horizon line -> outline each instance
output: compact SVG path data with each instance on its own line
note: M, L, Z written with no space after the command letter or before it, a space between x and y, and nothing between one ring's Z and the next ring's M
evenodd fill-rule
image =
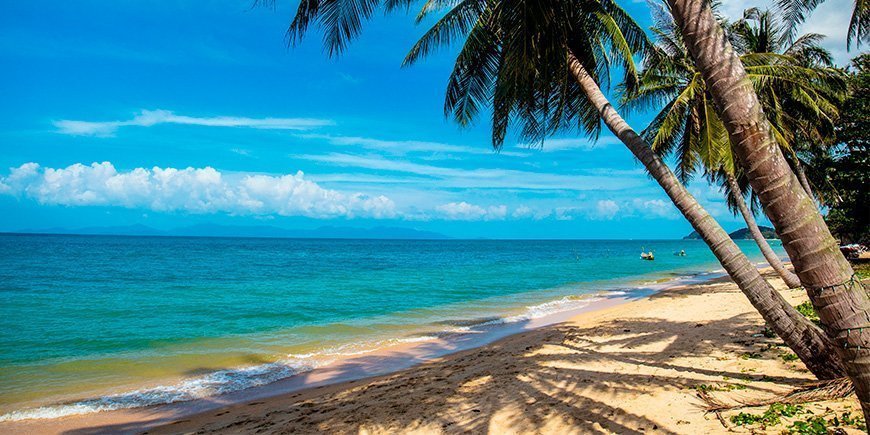
M140 234L77 232L50 232L28 231L21 230L15 231L0 230L0 236L84 236L117 237L169 238L212 238L235 239L275 239L298 240L373 240L396 241L636 241L704 241L700 239L685 238L499 238L485 237L463 238L453 237L445 235L441 238L408 237L404 238L398 237L335 237L321 236L317 237L291 236L221 235L195 235L173 234ZM351 228L364 230L366 228Z

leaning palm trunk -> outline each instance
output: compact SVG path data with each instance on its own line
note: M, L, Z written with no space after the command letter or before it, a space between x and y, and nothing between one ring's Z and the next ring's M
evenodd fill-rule
M799 159L795 159L795 171L801 185L807 194L812 200L813 192L802 164Z
M814 206L818 207L814 199L815 196L808 179L802 162L796 156L793 161L794 167L794 171L799 181L801 186L813 202Z
M569 53L569 67L589 100L597 109L603 122L628 148L666 192L676 206L711 249L725 269L770 326L800 358L819 379L832 379L842 375L842 367L831 349L832 344L818 328L786 302L782 297L759 273L724 230L691 195L661 159L648 145L619 115L573 53Z
M793 273L787 269L764 237L757 224L752 213L746 203L744 199L736 179L732 174L726 172L726 178L731 190L731 195L746 223L749 231L766 260L783 280L789 288L798 288L801 284L799 278Z
M848 375L852 379L866 418L870 421L870 298L838 247L822 217L790 168L775 140L758 99L739 59L714 16L707 0L668 0L672 12L697 67L706 83L749 181L775 227L798 275L818 313L826 333L835 343Z

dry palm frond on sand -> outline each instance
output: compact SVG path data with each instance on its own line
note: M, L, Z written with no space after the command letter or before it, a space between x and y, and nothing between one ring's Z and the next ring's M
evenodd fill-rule
M849 378L838 378L838 379L808 383L783 394L778 394L761 398L745 398L733 399L733 403L727 403L705 391L698 391L699 396L706 404L703 408L709 412L718 412L747 407L765 406L776 403L791 404L799 404L844 398L854 393L854 388Z

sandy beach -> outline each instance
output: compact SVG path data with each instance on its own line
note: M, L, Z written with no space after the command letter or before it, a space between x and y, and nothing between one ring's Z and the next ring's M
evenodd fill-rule
M487 345L437 358L391 374L301 390L230 405L215 402L206 410L194 414L192 408L123 411L47 420L31 420L0 425L1 432L62 433L142 432L153 433L666 433L783 432L795 421L820 416L831 418L844 412L861 415L857 401L853 398L807 404L796 416L782 417L780 423L764 428L758 424L738 426L730 418L740 412L761 414L767 407L715 413L705 412L697 391L704 388L723 401L782 393L813 379L800 362L791 361L779 339L765 337L763 321L732 282L720 278L708 283L671 288L649 297L580 314L564 322L509 336ZM802 290L789 290L768 272L767 276L791 303L798 304L807 299Z

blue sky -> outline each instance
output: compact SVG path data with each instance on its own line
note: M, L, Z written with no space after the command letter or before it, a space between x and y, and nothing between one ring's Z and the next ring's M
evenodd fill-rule
M490 150L489 127L485 114L473 127L462 129L443 117L443 89L452 64L448 49L411 68L400 68L401 58L424 30L405 15L375 18L345 55L328 60L315 32L296 48L287 48L283 35L297 2L279 2L276 8L251 8L249 1L159 2L14 2L6 4L0 20L0 96L0 231L142 224L163 230L202 223L312 228L327 225L366 227L397 226L437 231L453 237L677 238L691 231L660 189L612 136L605 134L595 143L569 132L544 143L543 149L529 149L511 136L500 154ZM728 230L742 226L727 212L718 190L697 180L689 188ZM843 0L829 0L812 25L840 21ZM650 24L645 2L623 2L641 24ZM635 128L642 129L649 117L643 114L628 118ZM847 58L840 40L830 44L841 61ZM725 10L743 10L740 1L729 1Z

